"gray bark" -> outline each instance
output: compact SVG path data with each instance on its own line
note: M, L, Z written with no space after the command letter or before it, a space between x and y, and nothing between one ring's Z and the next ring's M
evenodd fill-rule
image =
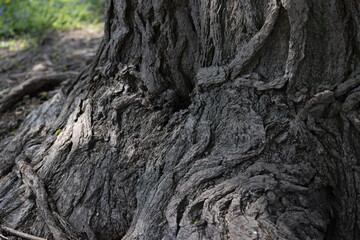
M56 96L28 116L16 134L0 143L0 217L2 225L38 236L59 239L352 239L360 239L360 121L359 116L360 88L360 3L356 0L267 0L215 0L211 1L189 0L107 0L106 6L105 36L94 62L76 78L66 84Z

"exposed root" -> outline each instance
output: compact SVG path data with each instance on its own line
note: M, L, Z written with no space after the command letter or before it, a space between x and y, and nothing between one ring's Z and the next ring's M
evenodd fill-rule
M19 231L13 229L5 226L0 226L1 229L9 233L18 237L19 237L30 240L46 240L46 239L35 236ZM1 238L6 239L10 239L4 236L0 235Z
M10 80L11 79L22 80L37 77L41 76L54 74L54 72L52 71L46 71L42 72L36 71L26 71L28 72L16 73L9 75Z
M5 95L9 93L11 89L9 88L7 88L1 91L0 92L0 99L4 97Z
M280 7L277 3L277 1L273 1L273 8L266 19L264 24L260 30L242 49L237 55L235 59L230 63L230 69L232 69L231 80L235 78L240 74L243 69L255 56L261 49L270 35L274 27L280 11Z
M306 36L305 26L308 20L308 12L309 10L306 1L302 0L300 1L296 1L282 0L282 5L286 10L288 14L291 28L290 31L290 42L287 61L286 60L285 80L289 83L288 88L294 94L298 92L296 88L295 84L297 80L297 71L299 70L299 66L305 56ZM298 102L306 98L302 95L296 99L293 95L290 99L296 100Z
M344 121L346 121L344 115L349 120L350 120L354 127L359 131L360 131L360 119L359 114L357 109L360 104L360 92L356 92L351 94L350 94L342 105L341 114ZM344 127L344 132L348 132L348 127L349 123L346 123Z
M316 122L319 122L321 116L325 110L328 105L334 101L334 92L327 90L316 94L307 102L303 108L297 115L293 123L291 124L293 132L296 133L302 130L304 126L302 122L306 123L308 129L318 133L322 133L324 131L316 126Z
M346 81L338 85L335 90L334 93L336 97L340 97L359 85L360 85L360 69L357 69L352 73Z
M322 108L323 111L325 106L334 100L334 96L332 91L326 90L325 91L315 94L305 105L303 109L299 112L296 118L300 120L306 120L309 114L310 115L312 112L312 110L316 110L317 113L320 109L318 108L315 109L316 106L320 105L324 106Z
M276 89L280 89L284 87L287 81L288 80L284 77L280 77L275 79L270 82L265 82L260 80L260 76L258 74L252 73L236 78L235 81L235 86L241 88L242 86L255 88L259 91L266 91Z
M45 189L44 183L42 181L33 169L25 160L26 157L22 154L17 157L15 161L17 166L21 173L23 182L36 197L36 204L39 212L44 221L53 235L55 239L67 239L65 232L61 228L52 211L50 205L48 201L49 197Z
M10 239L4 236L4 235L0 234L0 238L3 239L7 240Z
M221 84L227 81L228 77L228 69L225 67L221 67L214 66L210 67L204 68L199 69L199 70L196 76L196 81L197 87L203 90L211 89L210 88Z
M69 72L55 73L31 78L25 81L19 85L11 89L9 93L0 100L0 113L5 111L9 109L26 95L33 94L40 90L44 88L53 87L57 85L66 80L77 77L79 74L78 72L68 71Z

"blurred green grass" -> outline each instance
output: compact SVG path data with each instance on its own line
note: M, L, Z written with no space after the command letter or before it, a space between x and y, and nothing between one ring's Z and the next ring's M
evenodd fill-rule
M64 30L79 29L86 25L97 24L102 21L103 13L103 8L104 0L0 0L0 39L21 38L25 36L28 38L41 38L47 34L57 30Z

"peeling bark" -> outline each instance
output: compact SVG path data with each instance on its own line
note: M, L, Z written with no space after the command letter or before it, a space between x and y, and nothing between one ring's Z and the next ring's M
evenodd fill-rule
M360 4L355 0L323 0L319 1L297 0L268 1L130 0L119 1L107 0L106 6L105 36L93 63L71 82L67 83L56 96L29 115L15 135L0 142L0 218L3 225L49 239L329 239L360 239L359 189L360 123L359 111L360 101Z

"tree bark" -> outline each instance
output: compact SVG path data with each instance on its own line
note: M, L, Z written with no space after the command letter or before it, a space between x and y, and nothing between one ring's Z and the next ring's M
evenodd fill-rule
M356 0L270 0L266 1L254 0L174 0L106 0L105 35L94 62L76 78L66 84L57 95L29 115L15 135L0 142L0 217L2 225L41 237L61 239L360 239L360 109L360 3Z

